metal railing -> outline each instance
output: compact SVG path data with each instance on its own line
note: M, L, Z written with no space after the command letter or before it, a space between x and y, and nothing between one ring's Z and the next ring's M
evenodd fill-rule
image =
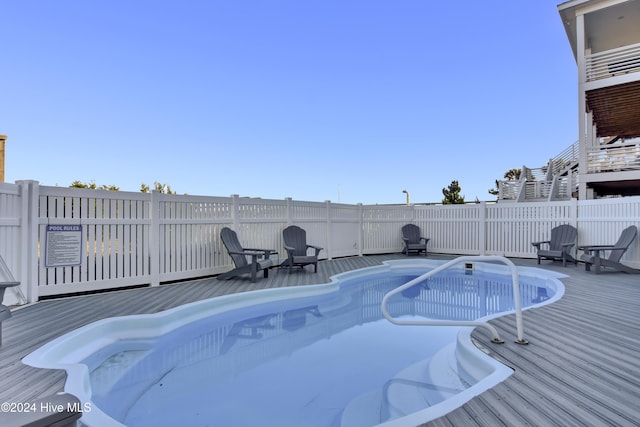
M517 339L515 342L519 344L528 344L528 341L524 338L522 312L522 308L518 273L517 268L513 262L506 258L501 256L463 256L454 259L431 270L395 289L387 293L383 298L381 304L381 308L384 316L387 320L396 325L419 326L466 326L483 327L489 330L492 335L492 342L497 343L502 343L504 342L500 337L497 330L487 322L476 321L438 320L402 320L392 317L387 309L387 305L390 298L399 293L409 288L422 282L432 276L449 268L454 265L465 262L488 261L504 263L510 268L512 279L517 332Z
M550 165L552 172L552 174L556 175L561 174L566 170L579 162L579 141L575 141L575 142L564 150L550 161Z
M601 52L585 55L586 68L585 70L587 82L603 79L629 73L640 72L640 43L633 44Z

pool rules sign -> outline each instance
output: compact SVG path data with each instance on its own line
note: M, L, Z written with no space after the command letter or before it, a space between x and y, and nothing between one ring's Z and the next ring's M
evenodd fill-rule
M46 225L46 239L45 262L45 267L57 267L76 266L81 264L82 244L82 225Z

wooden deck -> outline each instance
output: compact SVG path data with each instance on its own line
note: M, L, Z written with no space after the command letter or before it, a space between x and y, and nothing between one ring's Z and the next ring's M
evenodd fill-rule
M614 272L597 275L585 272L582 266L563 268L560 263L543 262L542 267L571 275L563 281L566 287L565 296L557 303L524 312L525 337L531 342L526 346L515 344L515 316L506 316L491 322L506 341L503 345L492 345L484 328L477 328L472 335L491 355L514 369L515 373L505 381L447 415L427 424L433 426L640 426L640 276ZM13 317L3 323L3 343L0 349L0 402L27 402L63 390L65 372L32 368L21 363L21 358L53 338L91 322L112 316L156 312L190 302L232 293L264 288L324 283L337 273L378 264L385 260L406 258L398 254L338 259L320 262L318 273L273 271L269 278L260 280L254 284L243 278L227 281L206 279L176 284L45 301L13 310ZM534 260L513 260L520 265L536 266Z

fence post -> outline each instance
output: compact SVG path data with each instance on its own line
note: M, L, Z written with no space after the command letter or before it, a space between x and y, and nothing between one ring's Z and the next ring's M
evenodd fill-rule
M332 242L331 235L332 235L331 231L332 227L331 220L331 203L330 199L325 201L326 217L326 228L327 256L330 261L332 258Z
M364 212L362 203L357 203L358 209L358 256L363 256L364 235L363 230L363 218Z
M570 217L572 225L578 230L580 230L579 225L579 219L580 221L579 212L579 203L578 199L570 199ZM581 244L580 239L580 232L578 232L578 236L575 248L577 248Z
M285 197L286 207L286 220L287 226L293 225L292 224L292 199L291 197L287 197L286 199Z
M19 262L20 264L17 278L22 284L15 290L22 293L22 289L26 290L26 295L19 295L27 303L32 303L38 301L39 296L38 287L38 245L39 217L38 213L39 185L38 181L28 180L16 181L19 186L21 198L21 218L20 231Z
M150 194L150 226L149 241L150 273L150 284L152 287L160 285L160 261L161 257L160 236L160 194L157 190L152 190Z
M480 246L479 251L479 255L484 256L486 255L486 245L487 247L486 240L487 231L486 208L486 202L482 201L479 205L478 209L480 209L479 220L479 244Z
M236 233L240 235L240 231L239 227L240 223L239 216L238 211L239 213L239 195L237 194L232 194L231 197L232 201L231 212L231 219L233 223L233 230L237 232Z

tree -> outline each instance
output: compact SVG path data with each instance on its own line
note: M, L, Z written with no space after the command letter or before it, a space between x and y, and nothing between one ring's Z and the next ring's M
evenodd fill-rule
M84 183L78 180L71 183L70 188L82 188L98 190L120 191L120 187L113 185L103 185L97 186L93 180L89 183ZM162 193L171 194L178 194L171 189L170 185L160 183L156 181L154 185L153 189ZM150 186L142 182L140 189L141 192L146 193L151 190Z
M503 178L509 181L517 181L520 179L522 171L520 168L512 168L505 172ZM489 194L496 196L500 195L499 194L499 182L497 179L495 182L495 188L488 190Z
M443 204L465 204L464 196L460 196L461 188L457 180L453 180L447 188L443 188L442 191L444 198L442 201Z
M512 168L505 172L504 177L505 179L510 180L519 180L521 176L521 172L522 172L521 168Z
M70 188L84 188L98 190L118 191L121 189L120 188L114 185L103 185L97 186L95 182L93 180L89 183L84 183L78 180L75 180L70 186Z
M177 194L176 192L171 189L170 185L166 184L161 184L160 182L156 181L154 183L154 190L161 192L159 193L173 194ZM151 190L149 186L142 182L141 186L140 191L144 193L148 193Z

